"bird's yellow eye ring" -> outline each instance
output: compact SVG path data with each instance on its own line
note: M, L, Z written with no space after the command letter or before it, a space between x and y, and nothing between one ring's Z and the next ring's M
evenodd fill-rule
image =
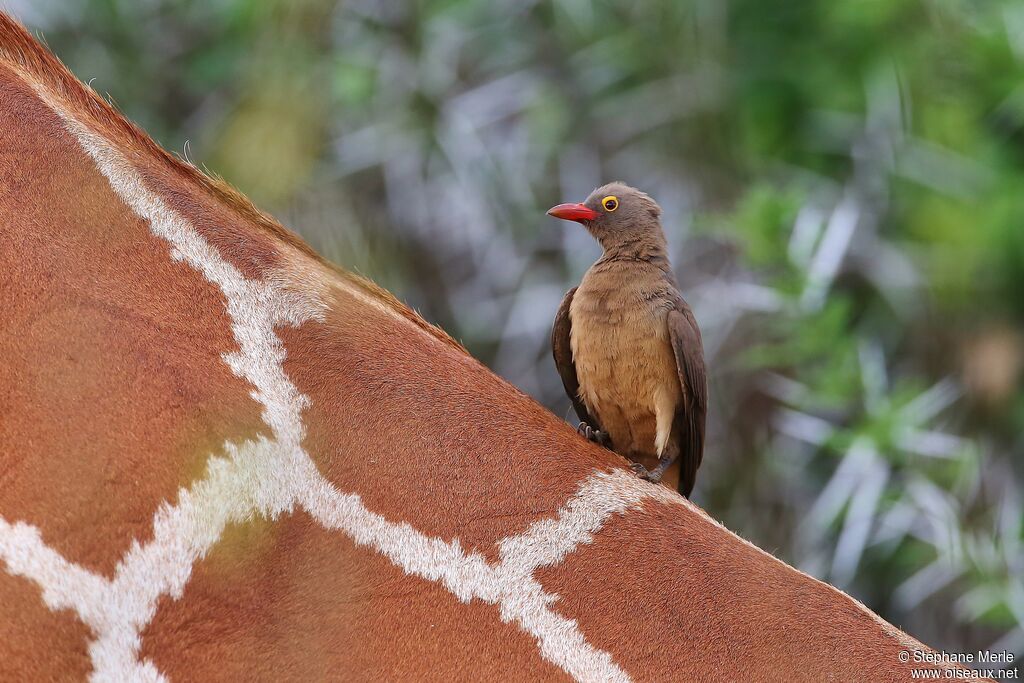
M617 197L610 195L602 199L601 203L604 209L609 212L614 212L619 206L619 201Z

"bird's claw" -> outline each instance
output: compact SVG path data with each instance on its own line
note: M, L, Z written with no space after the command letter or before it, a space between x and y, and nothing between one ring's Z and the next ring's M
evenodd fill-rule
M631 469L642 479L654 483L659 483L662 477L662 472L650 471L640 463L634 462L630 464Z
M580 422L577 428L577 432L588 440L603 446L608 447L610 446L610 439L606 432L593 429L587 422Z
M646 467L639 463L634 462L629 464L631 468L635 474L642 479L647 480L650 474Z

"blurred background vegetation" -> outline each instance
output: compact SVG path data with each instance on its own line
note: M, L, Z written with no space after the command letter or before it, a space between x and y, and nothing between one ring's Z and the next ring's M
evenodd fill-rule
M5 7L41 35L78 76L112 99L164 145L230 180L334 261L374 278L463 341L476 356L560 415L573 417L550 359L547 334L559 299L600 253L581 228L543 215L553 203L581 199L603 181L622 179L651 193L663 205L676 271L703 329L711 373L710 441L694 499L733 530L817 577L838 585L930 645L947 650L1004 649L1024 655L1024 393L1024 3L998 0L661 0L405 0L196 0L7 0Z

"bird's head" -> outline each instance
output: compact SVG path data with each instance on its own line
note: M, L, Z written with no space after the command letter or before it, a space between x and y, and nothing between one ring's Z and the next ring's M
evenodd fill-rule
M653 241L657 243L663 242L664 238L660 222L661 208L650 196L621 182L612 182L594 190L584 202L560 204L548 210L548 214L557 218L579 222L595 237L606 251L613 250L622 245Z

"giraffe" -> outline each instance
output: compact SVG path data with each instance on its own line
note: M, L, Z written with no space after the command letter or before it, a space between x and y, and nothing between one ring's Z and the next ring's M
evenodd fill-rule
M0 13L0 398L0 680L469 680L898 681L910 675L900 653L928 649L845 594L784 564L720 526L699 508L668 490L636 479L619 457L579 438L574 430L471 358L460 345L372 283L334 267L234 190L166 152L74 76L12 19Z

